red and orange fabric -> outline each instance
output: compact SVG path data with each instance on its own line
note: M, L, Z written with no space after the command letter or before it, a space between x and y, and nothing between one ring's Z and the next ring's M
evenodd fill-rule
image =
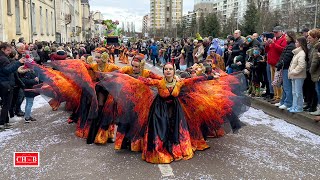
M237 83L235 78L228 77L215 80L207 81L202 77L191 79L186 79L175 84L174 89L167 88L165 80L155 80L144 78L139 78L143 83L129 76L111 73L107 79L103 82L103 87L110 87L110 93L115 95L114 97L121 107L123 111L122 117L137 117L129 119L119 117L119 123L125 123L130 125L130 134L125 136L136 143L137 149L142 143L143 159L151 163L169 163L174 160L185 159L190 159L193 155L193 150L203 150L209 147L205 141L203 126L207 128L204 130L214 131L220 134L221 125L225 122L225 117L232 112L232 108L235 104L232 98L237 96L232 92L229 82ZM172 101L176 103L176 107L180 107L178 111L183 111L182 115L175 119L185 118L185 121L181 120L177 131L180 135L177 143L174 143L172 153L165 148L167 141L160 136L154 135L154 130L149 131L150 126L150 122L158 122L156 121L148 121L148 117L155 115L154 100L161 102L172 97ZM155 100L155 93L145 85L158 87L158 95ZM121 139L115 144L116 148L122 144L120 140L125 138L123 134L116 135ZM145 138L141 144L141 137L142 136Z

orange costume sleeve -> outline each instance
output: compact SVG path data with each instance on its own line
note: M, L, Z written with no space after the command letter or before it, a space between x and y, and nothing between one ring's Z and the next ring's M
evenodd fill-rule
M133 74L133 68L130 66L125 66L119 69L120 74L121 73L124 74L130 74L128 75Z
M111 72L117 70L121 69L120 68L114 64L109 64L111 63L107 64L105 68L105 72Z
M117 66L113 64L109 63L110 64L106 64L104 69L103 72L110 72L121 69ZM93 71L97 72L101 72L98 70L98 64L92 64L91 67L93 70Z
M149 70L145 69L143 71L142 77L148 78L161 80L162 78L162 76L156 74Z
M155 86L159 89L161 86L161 80L148 78L142 77L137 78L142 81L145 85L150 86Z
M98 64L90 64L91 69L95 72L98 72Z

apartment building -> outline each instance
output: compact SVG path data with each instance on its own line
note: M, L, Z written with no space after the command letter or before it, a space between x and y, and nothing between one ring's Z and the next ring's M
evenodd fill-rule
M142 33L145 37L146 33L150 32L149 31L150 25L151 22L150 19L150 15L148 14L144 16L143 15L142 28Z
M170 29L176 26L176 24L180 22L182 18L183 10L183 0L150 0L150 25L152 29Z

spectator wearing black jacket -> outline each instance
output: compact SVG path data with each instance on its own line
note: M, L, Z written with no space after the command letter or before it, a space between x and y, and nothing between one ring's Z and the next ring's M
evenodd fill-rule
M2 99L3 103L3 106L1 110L0 119L0 129L2 129L10 127L9 122L8 112L11 105L11 102L13 94L13 88L15 84L14 74L17 70L24 62L24 58L23 58L18 61L11 63L8 57L12 50L12 46L6 43L2 43L0 46L0 95Z
M43 45L39 43L37 45L37 52L40 58L40 60L39 64L42 64L46 62L47 60L45 56L44 49L43 50Z
M10 117L13 117L15 113L18 117L20 117L24 116L24 112L21 109L21 105L25 97L24 98L24 93L23 91L24 85L19 77L17 72L14 73L15 81L17 83L15 83L13 91L13 96L10 111ZM25 53L25 46L23 43L19 43L16 45L16 49L18 53L18 58L12 61L17 61L23 57Z
M234 60L235 57L240 55L243 54L243 50L240 49L240 44L241 46L244 42L241 36L241 32L240 30L236 30L234 33L234 38L235 40L233 44L231 49L228 50L229 54L228 61L226 65L227 66L231 66L229 65L233 64Z
M286 109L291 107L292 105L293 98L292 91L292 84L291 79L288 78L288 70L291 62L294 55L292 51L296 48L295 46L296 36L294 31L288 31L286 35L287 46L285 48L280 56L279 62L276 65L277 71L280 71L282 68L283 78L283 83L282 87L283 91L281 100L280 102L275 104L277 106L281 109Z

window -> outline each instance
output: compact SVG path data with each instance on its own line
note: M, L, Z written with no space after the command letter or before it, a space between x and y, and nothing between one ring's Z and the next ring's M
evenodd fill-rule
M11 0L7 0L7 13L8 15L12 15L11 6Z
M19 35L21 34L21 30L20 19L20 11L19 0L15 0L15 13L16 29L16 34Z
M31 12L32 14L31 13L32 27L32 33L36 35L37 34L36 29L36 16L35 7L35 3L32 3L31 9L32 8Z
M49 26L48 13L48 9L46 9L46 34L49 35Z
M39 23L40 27L40 32L42 36L43 34L43 19L42 8L40 5L40 25Z
M52 36L53 36L55 32L54 21L55 23L54 19L53 12L51 12L51 17L52 31Z
M27 1L23 0L23 18L27 19L25 18L27 18L26 6L26 2Z

